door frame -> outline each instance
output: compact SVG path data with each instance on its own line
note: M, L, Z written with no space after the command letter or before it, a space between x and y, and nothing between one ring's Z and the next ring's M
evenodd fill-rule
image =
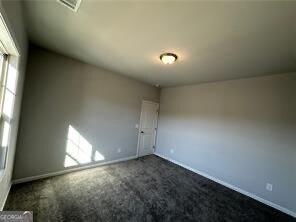
M139 153L140 143L141 131L140 133L142 126L142 121L143 105L145 103L156 104L158 105L157 118L156 129L158 129L158 124L159 112L160 104L157 102L146 100L142 100L141 105L141 109L139 122L138 133L137 151L137 155L136 153L137 158L139 158ZM155 136L155 143L156 145L156 140L157 134Z

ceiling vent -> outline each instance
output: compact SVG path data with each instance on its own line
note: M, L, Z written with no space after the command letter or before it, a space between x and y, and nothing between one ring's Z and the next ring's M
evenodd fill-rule
M78 9L80 5L81 1L82 0L56 0L60 3L70 9L75 12L77 12Z

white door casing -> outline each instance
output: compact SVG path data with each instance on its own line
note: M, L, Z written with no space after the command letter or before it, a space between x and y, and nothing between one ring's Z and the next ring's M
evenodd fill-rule
M138 142L137 157L147 155L154 153L155 144L157 128L157 124L159 108L159 104L154 102L148 101L143 101L142 104L141 114L140 121L139 129Z

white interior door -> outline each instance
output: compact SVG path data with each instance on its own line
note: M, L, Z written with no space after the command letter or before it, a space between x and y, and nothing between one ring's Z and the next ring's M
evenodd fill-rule
M154 102L147 101L143 101L142 104L142 108L141 113L139 130L138 147L138 156L142 156L151 154L154 153L157 128L158 112L159 108L159 104Z

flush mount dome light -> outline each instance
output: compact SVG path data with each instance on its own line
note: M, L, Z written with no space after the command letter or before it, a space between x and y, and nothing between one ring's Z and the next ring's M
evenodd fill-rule
M178 58L176 54L172 53L164 53L160 55L160 60L165 64L171 64L175 63L175 62L177 59Z

